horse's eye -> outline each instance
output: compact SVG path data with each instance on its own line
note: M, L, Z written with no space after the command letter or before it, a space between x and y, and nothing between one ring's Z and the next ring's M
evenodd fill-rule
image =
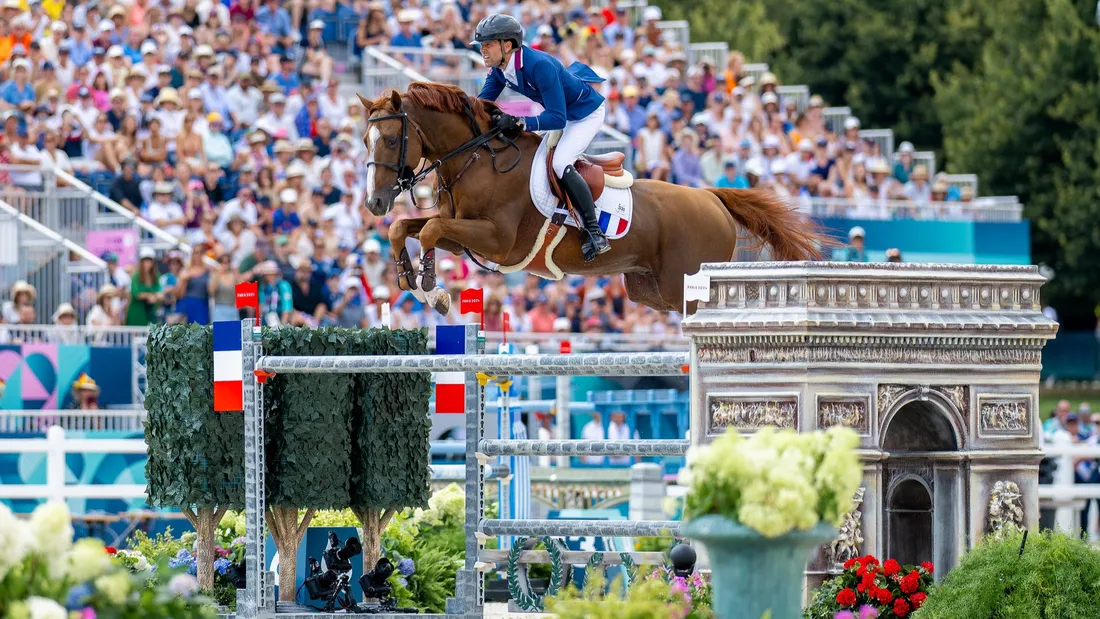
M396 136L389 136L386 140L388 146L392 148L398 146L399 138Z

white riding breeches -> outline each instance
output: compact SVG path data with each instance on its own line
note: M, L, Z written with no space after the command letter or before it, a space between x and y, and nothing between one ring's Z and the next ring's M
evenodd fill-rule
M552 167L557 178L561 178L566 167L574 164L589 146L598 133L604 122L606 114L606 103L601 103L599 107L588 116L580 120L574 121L567 121L553 156Z

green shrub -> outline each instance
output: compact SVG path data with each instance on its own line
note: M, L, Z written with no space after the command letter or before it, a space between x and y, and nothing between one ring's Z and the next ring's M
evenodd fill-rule
M1046 531L1040 534L1029 534L1021 552L1023 533L1007 535L1002 539L986 538L962 558L960 564L946 576L942 584L914 616L919 619L956 619L964 617L987 619L1094 619L1100 615L1100 553L1082 540L1059 533Z
M671 590L669 584L658 578L646 578L630 587L625 596L619 595L623 588L620 579L616 579L609 589L600 570L590 569L586 572L584 589L579 591L574 586L564 587L556 596L548 597L545 603L547 612L551 613L558 619L677 619L688 617L692 611L691 600L682 593Z

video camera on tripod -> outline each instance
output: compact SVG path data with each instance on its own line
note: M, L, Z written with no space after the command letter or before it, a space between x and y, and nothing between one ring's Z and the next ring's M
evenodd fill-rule
M335 612L338 603L342 609L358 613L358 607L352 597L350 587L352 566L350 559L361 554L362 548L358 539L350 536L341 547L339 539L335 532L330 532L328 536L329 543L322 556L321 563L315 557L308 557L310 575L304 583L311 600L325 600L324 612Z

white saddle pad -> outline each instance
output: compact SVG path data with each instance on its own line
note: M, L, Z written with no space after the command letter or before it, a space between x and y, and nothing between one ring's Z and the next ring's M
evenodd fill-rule
M600 226L609 239L618 239L624 237L629 230L632 222L633 200L632 191L628 188L617 188L606 185L600 197L595 203ZM532 200L541 214L549 219L554 217L555 213L564 213L566 225L576 228L581 228L553 194L550 187L546 159L550 141L545 135L534 157L530 181L530 192Z

